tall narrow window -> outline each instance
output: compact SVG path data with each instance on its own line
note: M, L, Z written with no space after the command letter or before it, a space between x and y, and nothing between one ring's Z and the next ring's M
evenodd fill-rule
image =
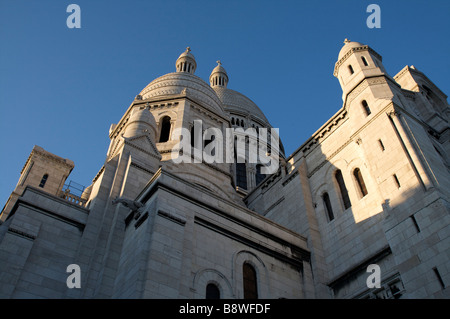
M244 163L236 163L236 183L238 187L245 189L247 189L247 183L246 168L246 164Z
M335 174L336 181L337 181L342 199L344 204L344 208L347 209L352 206L351 205L351 204L347 189L345 185L341 170L337 170Z
M334 216L331 204L330 198L327 192L325 192L322 197L323 199L324 204L325 208L328 218L329 221L332 221L334 218Z
M364 65L364 66L368 66L368 64L366 58L363 56L361 56L362 61Z
M371 111L366 100L362 100L361 104L362 104L364 110L366 115L367 116L371 114Z
M447 288L446 287L444 282L437 268L435 267L432 268L434 272L436 277L442 288L443 289Z
M190 132L190 137L191 147L194 147L195 143L194 128L194 126L192 126Z
M351 65L348 65L348 68L350 72L351 75L352 73L353 75L354 71Z
M210 139L205 139L204 142L204 148L207 148L205 147L211 143L211 142L215 140L215 135L212 135ZM211 156L215 156L216 151L216 147L214 147L211 151Z
M381 150L384 151L385 149L384 145L381 139L378 140Z
M414 225L418 233L419 232L421 231L416 219L414 215L411 215L410 217L413 222Z
M401 185L398 178L396 174L393 174L394 181L398 189L399 187L400 189Z
M206 286L206 299L220 299L220 291L216 284L210 283Z
M249 264L248 263L244 263L243 268L243 273L244 295L244 299L256 299L258 298L257 287L257 278L255 269Z
M45 185L49 175L48 174L44 174L40 182L39 187L44 188Z
M160 143L165 142L167 142L169 139L171 127L171 118L168 116L166 116L162 119L161 124L160 139L159 141Z
M354 176L358 185L362 197L366 196L368 192L367 191L366 186L363 179L361 172L359 168L356 168L353 173Z
M255 177L256 181L256 185L258 185L264 180L265 176L266 175L261 173L261 169L262 165L261 164L257 164L259 165L256 165L256 175Z

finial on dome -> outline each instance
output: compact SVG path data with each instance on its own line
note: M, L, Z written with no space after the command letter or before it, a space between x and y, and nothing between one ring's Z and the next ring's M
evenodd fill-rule
M345 38L344 43L346 44L352 42L347 38Z
M189 46L186 48L186 52L188 52L188 54L191 50Z
M216 63L220 66L222 64L220 60L217 60Z

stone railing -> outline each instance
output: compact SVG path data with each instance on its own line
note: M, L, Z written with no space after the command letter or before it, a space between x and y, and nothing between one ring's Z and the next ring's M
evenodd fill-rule
M85 206L87 199L84 199L71 193L69 189L66 189L65 191L61 193L61 198L62 198L76 205L83 206Z

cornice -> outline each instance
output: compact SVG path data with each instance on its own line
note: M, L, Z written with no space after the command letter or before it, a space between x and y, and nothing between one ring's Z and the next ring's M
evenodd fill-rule
M34 154L38 154L43 157L50 160L67 167L68 168L73 169L74 165L72 161L68 162L68 160L60 157L49 152L39 147L39 148L34 147L27 159L20 173L21 174L23 173L26 167L33 156Z
M349 137L349 139L336 149L333 153L326 157L326 159L321 162L308 173L308 178L312 177L315 173L339 153L347 146L354 141L356 142L360 142L359 134L363 130L380 116L384 114L389 113L395 110L396 105L392 101L381 110L381 111L376 114Z

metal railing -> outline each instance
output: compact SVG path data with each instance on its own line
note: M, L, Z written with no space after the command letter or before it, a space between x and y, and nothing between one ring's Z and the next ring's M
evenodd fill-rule
M89 195L86 191L86 187L71 180L68 184L64 184L61 195L62 198L74 204L82 206L85 206L86 203L89 196Z

